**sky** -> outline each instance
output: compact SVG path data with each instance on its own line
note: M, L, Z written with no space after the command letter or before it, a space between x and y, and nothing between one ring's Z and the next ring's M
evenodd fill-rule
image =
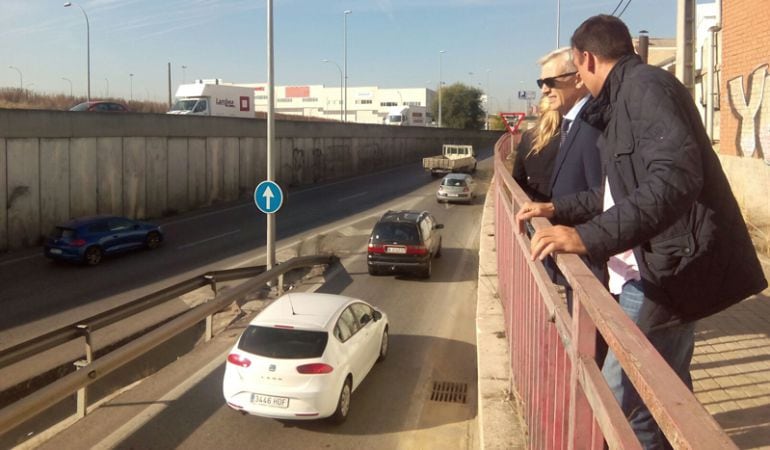
M344 10L353 11L347 17L347 58L348 86L378 86L388 88L437 88L441 66L441 79L446 84L460 82L489 92L491 111L522 110L523 104L517 97L518 90L537 90L535 81L539 76L538 58L557 47L557 5L560 1L559 46L566 46L574 29L585 19L598 13L610 13L621 3L630 2L622 16L633 36L646 29L651 37L674 38L677 0L273 0L276 85L339 85L340 73L334 65L320 62L325 58L344 66ZM86 12L90 25L92 98L117 97L139 100L167 101L168 95L167 63L171 63L172 92L180 82L217 78L234 83L266 82L267 75L267 0L80 0L65 9L63 0L0 0L0 87L24 87L36 92L70 94L70 79L74 95L86 96L86 20L78 5Z

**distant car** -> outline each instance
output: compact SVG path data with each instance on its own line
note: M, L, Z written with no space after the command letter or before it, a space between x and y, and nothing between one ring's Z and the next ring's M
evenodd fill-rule
M47 237L44 244L44 256L56 260L80 262L93 266L99 264L105 255L109 255L140 248L156 249L163 241L164 237L161 226L117 216L95 216L74 219L55 227Z
M457 173L446 175L441 181L436 196L437 203L450 202L460 202L471 203L476 195L476 184L471 175Z
M223 382L223 395L230 408L249 414L271 418L305 420L328 418L337 423L344 422L350 410L351 395L378 361L385 359L388 351L388 320L385 314L364 301L338 295L309 293L289 293L274 301L252 320L228 355Z
M432 260L441 256L442 237L439 230L444 228L443 224L438 224L434 217L427 211L417 211L403 210L386 212L375 225L368 241L367 258L368 272L372 275L378 275L386 272L403 271L417 272L422 278L430 278L432 271Z
M130 112L128 107L122 103L103 101L92 101L81 103L69 109L69 111L92 112Z

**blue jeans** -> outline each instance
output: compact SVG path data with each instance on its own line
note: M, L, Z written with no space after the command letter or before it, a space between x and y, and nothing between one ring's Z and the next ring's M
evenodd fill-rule
M667 441L648 409L644 404L630 381L623 371L611 349L605 360L602 370L604 377L614 394L643 448L648 449L667 449ZM644 331L647 338L685 384L692 391L692 382L689 370L694 348L694 335L695 321L683 324L665 325L657 327L653 326ZM649 309L650 304L645 305L649 300L645 299L641 281L632 280L625 284L619 298L620 307L637 325L644 317L643 304Z

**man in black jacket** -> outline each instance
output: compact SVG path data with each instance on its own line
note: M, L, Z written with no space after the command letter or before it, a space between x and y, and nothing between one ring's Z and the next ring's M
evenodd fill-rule
M583 81L595 98L582 113L582 118L603 132L598 142L606 177L602 187L544 203L526 203L516 215L520 228L527 219L538 216L553 218L564 224L580 224L573 227L559 225L539 231L532 238L532 256L541 259L554 252L585 254L592 260L608 262L610 292L617 294L622 308L636 323L680 378L691 388L689 368L693 350L695 320L716 313L768 287L736 201L704 129L688 90L668 72L642 63L634 50L626 24L613 16L599 15L584 21L571 37L573 57ZM610 352L602 370L644 448L663 448L665 440L651 415Z

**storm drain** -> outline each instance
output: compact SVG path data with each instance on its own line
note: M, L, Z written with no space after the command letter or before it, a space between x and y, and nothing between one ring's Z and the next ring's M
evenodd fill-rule
M458 403L465 404L467 399L468 383L461 383L442 381L439 382L433 381L433 388L430 397L431 402L432 401L454 403Z

